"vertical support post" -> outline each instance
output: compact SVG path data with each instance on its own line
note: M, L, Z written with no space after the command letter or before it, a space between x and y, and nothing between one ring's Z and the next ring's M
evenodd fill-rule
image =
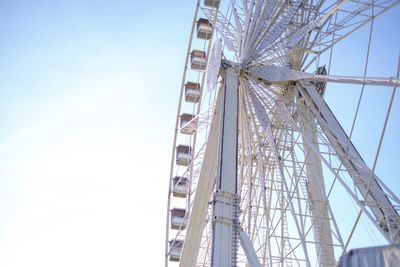
M220 135L218 165L218 170L216 184L216 190L214 196L213 231L212 262L212 267L229 267L236 266L238 240L239 236L238 217L237 180L237 165L238 111L238 75L231 66L227 66L224 71L223 101L222 105L221 120L222 125Z
M316 245L316 250L319 266L324 267L330 267L334 266L335 262L331 227L329 217L329 206L326 194L323 176L323 172L318 144L317 127L315 120L311 113L301 113L299 119L302 126L303 144L306 160L306 169L308 181L308 191L310 203L311 204L310 211L313 218L313 229L317 244ZM303 140L305 139L310 140L315 146L315 151L319 153L312 153L312 148ZM316 87L314 90L318 90Z

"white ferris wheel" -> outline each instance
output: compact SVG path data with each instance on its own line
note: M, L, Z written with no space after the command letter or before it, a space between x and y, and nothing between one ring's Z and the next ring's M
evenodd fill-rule
M340 256L351 248L356 240L366 240L370 237L387 244L400 243L400 200L394 191L376 171L381 148L390 117L399 112L392 109L399 83L399 59L395 59L396 64L390 77L367 76L374 37L374 24L396 7L400 0L204 0L196 3L182 80L173 144L167 206L165 266L335 266ZM379 107L383 112L382 123L377 124L378 134L372 164L367 164L352 140L366 88L389 91L387 101ZM334 72L332 66L336 60L335 49L360 31L364 31L366 37L363 42L365 51L359 76ZM351 123L346 131L324 98L328 89L334 91L335 86L352 90L357 87L357 97L349 115ZM399 30L395 28L393 34L399 35ZM356 64L343 61L339 64ZM398 179L398 173L390 173Z

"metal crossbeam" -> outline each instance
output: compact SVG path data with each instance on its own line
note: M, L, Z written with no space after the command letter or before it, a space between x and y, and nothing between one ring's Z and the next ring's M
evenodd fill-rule
M362 158L328 106L319 94L313 85L309 83L303 83L301 87L303 92L311 102L310 103L311 110L322 128L332 147L342 160L343 165L345 166L353 179L355 184L362 194L368 201L362 204L370 208L383 233L385 233L388 239L395 243L400 241L400 233L398 230L400 226L400 217L398 213L379 184L376 175L372 175L373 179L369 187L369 193L367 190L368 181L371 176L371 171ZM367 198L367 194L371 196Z

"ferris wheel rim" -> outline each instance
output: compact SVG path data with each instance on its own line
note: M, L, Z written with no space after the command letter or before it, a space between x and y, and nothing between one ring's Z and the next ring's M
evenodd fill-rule
M366 84L386 86L394 86L395 89L399 83L399 78L391 78L393 77L385 78L380 78L364 77L358 77L346 76L326 75L322 75L316 74L318 75L315 75L311 78L300 79L299 83L300 85L304 79L306 84L307 83L314 82L314 83L323 82L335 82L351 83ZM173 153L172 160L172 165L174 160L174 155ZM199 0L198 3L197 8L199 8ZM172 177L172 171L171 169L171 179ZM277 84L278 88L281 85ZM178 117L177 118L177 126L178 124ZM178 110L178 115L179 117L179 108ZM196 16L195 15L194 22L196 18ZM369 189L367 189L367 192L369 192ZM393 5L397 4L395 2ZM169 191L169 196L170 194L170 189ZM287 257L290 253L286 255ZM182 84L182 88L183 90L183 85ZM182 90L181 90L182 93L184 91ZM383 12L379 14L379 15L383 13ZM166 246L167 248L167 244L166 242ZM325 52L327 51L326 49ZM187 58L186 61L188 60ZM182 101L181 99L180 102ZM168 217L167 220L169 219ZM168 221L167 224L168 226Z

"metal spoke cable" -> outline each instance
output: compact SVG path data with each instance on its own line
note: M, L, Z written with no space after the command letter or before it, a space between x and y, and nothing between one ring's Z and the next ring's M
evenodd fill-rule
M366 77L369 59L372 36L374 20L374 10L372 6L372 17L370 30L369 35L368 45L366 59L364 70L364 77ZM361 92L358 101L355 115L353 120L351 129L348 141L346 146L346 150L348 150L348 147L351 141L351 139L354 129L355 124L358 117L358 113L362 98L365 86L365 84L363 84ZM328 73L329 73L331 64L333 46L332 45L330 53L330 57L328 69ZM336 176L333 182L328 194L328 199L336 179ZM340 169L343 164L341 163L339 167L337 173ZM333 42L333 38L332 36L332 40ZM357 192L356 189L355 192ZM335 19L336 21L336 16Z
M370 187L374 178L374 174L380 152L380 151L383 141L384 136L391 111L397 87L397 86L398 85L394 86L392 94L390 100L388 109L386 114L384 123L377 150L373 164L367 187L366 194L364 197L364 202L367 202L366 201L369 196L370 191ZM352 237L356 227L363 212L363 209L360 209L356 220L352 228L352 230L347 241L342 254L346 251L348 245ZM397 73L396 77L399 78L400 70L400 52L399 54L397 72Z
M365 84L363 84L361 92L358 101L355 115L353 119L351 130L349 135L348 142L346 146L346 150L348 150L348 147L351 141L351 139L353 132L356 120L358 116L358 113L362 98L365 86ZM372 18L371 25L369 36L368 45L366 59L364 71L364 77L366 76L368 63L369 61L370 47L372 38L373 24L374 20ZM327 195L327 200L328 200L332 191L334 185L339 174L340 169L344 165L341 162L337 170L334 180L333 180L330 188ZM334 46L333 45L334 38L335 32L334 32L332 36L332 45L330 51L328 67L328 68L327 72L329 76L331 66L332 56ZM336 23L337 17L337 13L335 13L335 22L333 23ZM321 102L319 106L322 104Z
M355 115L353 119L351 131L350 133L346 150L348 149L348 146L351 141L352 133L353 135L354 128L358 113L364 90L365 84L363 84L362 90L358 100L358 102ZM364 71L364 77L366 76L367 68L369 60L370 49L372 37L373 26L373 22L374 20L372 18L371 23L371 28L370 28L368 44L366 59ZM327 197L327 201L325 203L324 208L326 208L330 196L335 183L340 171L341 167L343 164L341 163L336 172L335 178L334 179L328 191ZM334 46L332 44L330 51L328 69L328 74L329 74L331 66L333 50ZM331 42L333 43L335 34L334 32L332 38ZM335 22L333 23L336 23L337 17L337 13L335 13ZM320 102L318 106L319 106L323 105ZM308 230L311 230L311 226L310 229Z
M351 128L347 144L345 147L345 154L347 154L349 149L349 147L354 130L356 121L358 117L359 110L363 96L365 88L365 83L363 83L359 97L356 109ZM365 62L365 64L363 76L366 77L368 67L372 37L374 22L374 6L372 6L371 12L372 12L371 16L372 16L369 34L367 50ZM354 190L357 196L357 190L355 190L356 186L354 179L353 182ZM339 167L339 169L343 166L342 162Z
M362 86L360 94L357 105L356 110L352 124L352 125L349 136L349 140L347 145L346 150L348 150L348 146L351 140L352 135L354 130L356 120L358 116L359 110L363 95L365 87L365 82ZM373 17L371 21L371 25L369 35L367 51L365 64L363 76L366 77L368 67L370 52L372 36L374 22L374 18ZM372 17L374 16L374 7L372 7Z
M300 244L300 243L292 249L289 253L285 255L285 257L289 256L291 252L295 250ZM308 236L307 235L310 231L315 222L315 218L312 223L312 224L308 230L306 235L304 236ZM286 207L284 208L285 212L289 207L289 203L290 202L286 203ZM276 228L278 225L276 225L272 233L273 234L275 232ZM280 217L279 218L277 223L279 223L279 221L283 218L282 216ZM293 196L292 194L289 198L289 202ZM306 159L308 158L308 154L307 152ZM296 192L291 193L293 194ZM298 182L297 180L296 184ZM293 190L296 191L296 190L297 189ZM326 202L325 204L327 204Z

